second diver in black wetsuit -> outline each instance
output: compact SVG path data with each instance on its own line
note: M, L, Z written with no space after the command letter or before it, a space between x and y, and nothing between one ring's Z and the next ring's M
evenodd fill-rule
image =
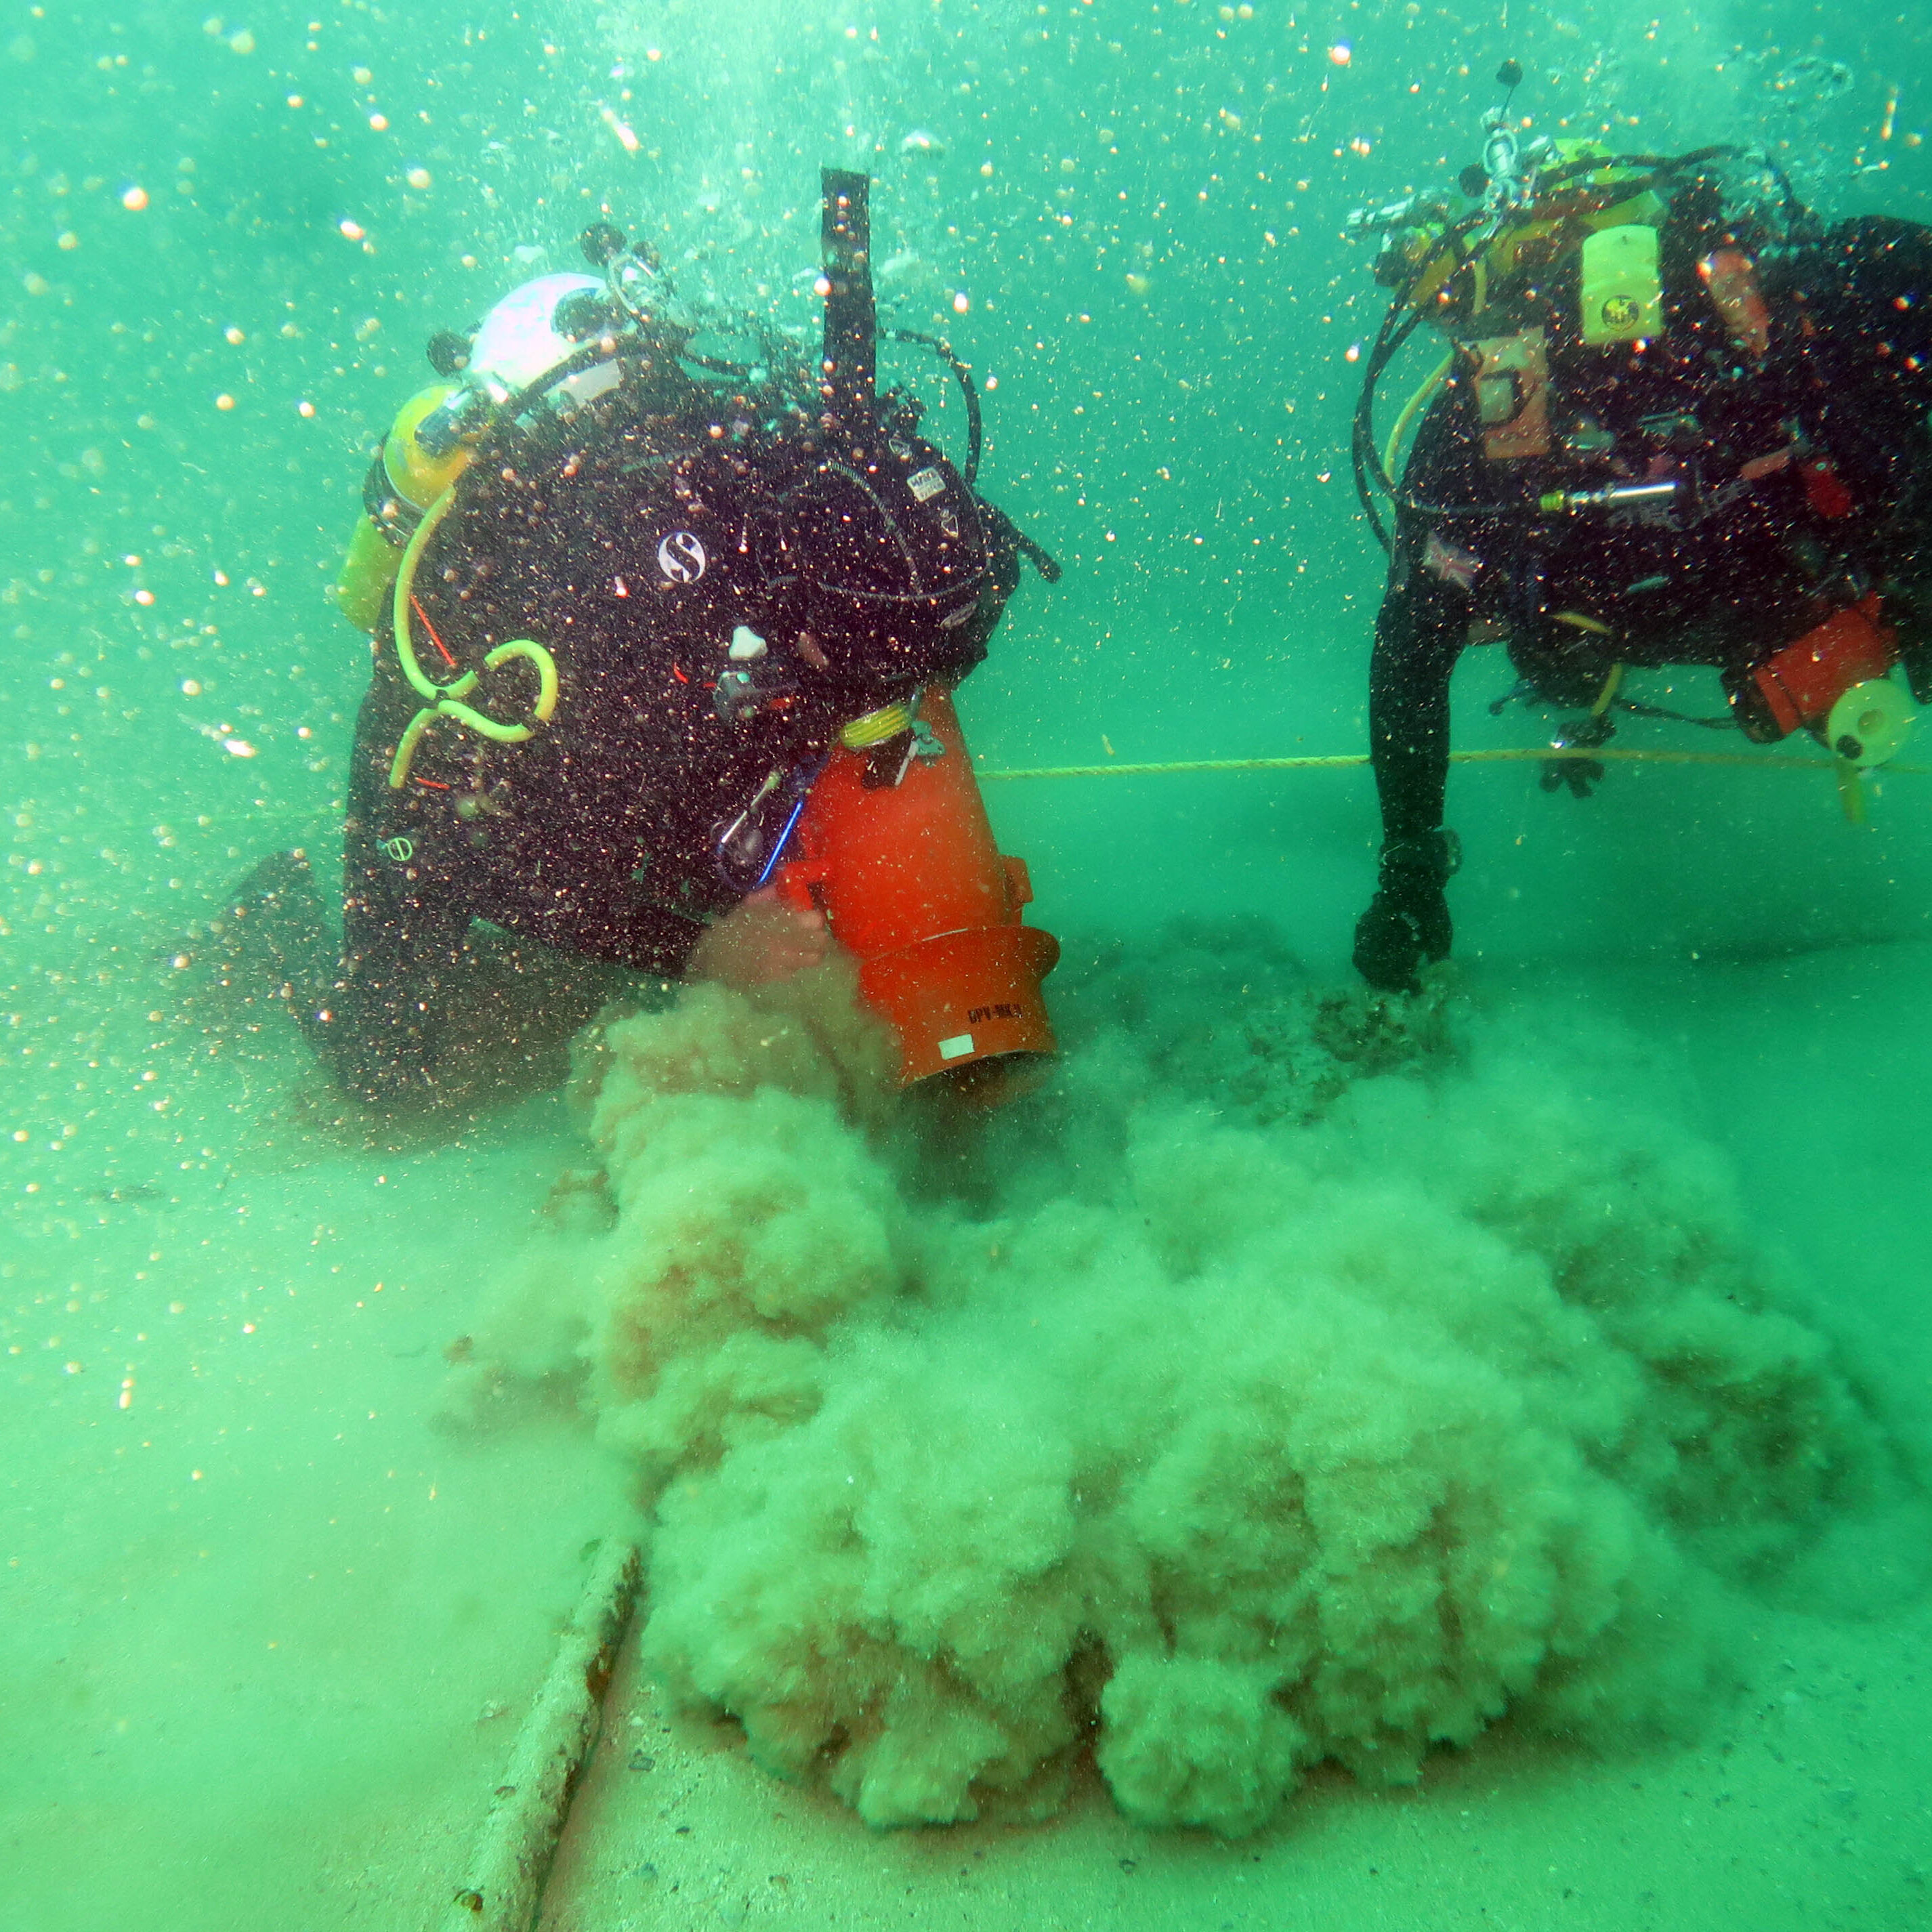
M1805 728L1855 764L1886 756L1910 704L1888 671L1900 663L1920 700L1932 695L1932 231L1906 222L1865 218L1823 231L1792 202L1774 226L1726 193L1722 149L1672 160L1516 140L1510 123L1492 115L1488 164L1464 180L1478 208L1459 220L1444 202L1388 208L1368 219L1389 231L1378 274L1399 289L1364 393L1418 322L1432 320L1453 338L1447 383L1428 409L1400 483L1381 477L1395 504L1389 575L1370 669L1370 736L1384 830L1377 892L1355 932L1356 967L1377 988L1415 991L1421 966L1448 954L1453 930L1444 887L1460 856L1444 820L1452 671L1466 644L1504 636L1527 696L1587 714L1561 743L1585 751L1609 736L1623 668L1697 663L1720 670L1735 723L1759 741ZM1603 770L1585 759L1551 764L1544 782L1584 793ZM1381 466L1366 406L1356 425L1358 476Z
M910 759L920 687L954 683L976 664L1016 584L1021 554L1058 573L931 442L907 399L872 394L872 315L862 236L836 232L863 178L846 176L838 206L828 191L829 304L825 360L785 376L707 363L655 267L606 228L585 237L604 277L545 277L500 303L472 340L431 346L464 379L406 408L374 470L342 593L374 631L375 672L357 722L345 831L343 940L338 965L287 993L308 1039L346 1090L374 1100L436 1085L444 1044L462 1026L466 934L476 919L568 951L666 976L767 976L814 959L826 944L822 918L772 903L767 886L812 783L838 745ZM257 891L290 896L286 866Z

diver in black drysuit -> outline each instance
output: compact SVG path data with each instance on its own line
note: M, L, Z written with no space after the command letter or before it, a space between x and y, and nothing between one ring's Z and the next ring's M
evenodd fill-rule
M463 1024L465 934L475 919L595 958L679 977L708 927L762 882L788 819L848 722L908 698L926 682L955 682L980 662L1017 580L1019 550L1042 557L915 429L908 410L852 432L796 411L776 433L746 398L721 395L644 361L616 389L566 416L542 411L511 435L489 434L415 569L413 646L424 670L445 685L506 640L536 640L554 656L560 686L554 718L523 743L500 744L446 718L430 724L400 772L397 748L424 700L402 673L388 619L375 638L376 672L358 718L345 832L343 950L322 984L292 984L289 1000L310 1042L346 1090L374 1100L436 1084L440 1048ZM486 673L468 702L496 718L526 716L538 688L530 664L515 660ZM872 754L886 783L910 752L904 733ZM260 881L264 896L291 892L286 875Z
M1750 714L1751 669L1873 591L1880 593L1916 697L1932 698L1932 230L1880 218L1846 221L1806 244L1771 251L1730 221L1706 184L1695 182L1674 199L1660 238L1666 330L1641 352L1608 355L1558 338L1551 347L1552 454L1504 464L1486 458L1471 384L1455 382L1430 410L1406 467L1370 674L1370 734L1384 832L1376 893L1357 926L1353 960L1366 980L1385 991L1418 991L1420 965L1448 955L1453 931L1444 886L1460 860L1455 836L1443 828L1452 670L1471 635L1508 636L1512 659L1533 696L1564 707L1591 708L1616 665L1708 664L1719 668L1744 728L1756 736ZM1696 269L1713 248L1744 244L1756 251L1772 333L1762 360L1742 355ZM1684 484L1674 505L1574 515L1538 514L1542 494L1661 478ZM1586 795L1601 765L1552 763L1544 782ZM1550 277L1552 308L1576 312L1574 256Z

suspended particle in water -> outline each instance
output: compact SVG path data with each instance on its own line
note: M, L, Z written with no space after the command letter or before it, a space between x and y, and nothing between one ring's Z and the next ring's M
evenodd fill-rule
M433 177L430 170L421 165L411 166L407 171L405 178L408 185L412 188L420 190L428 189L433 184Z
M149 206L149 196L145 188L136 183L130 184L122 191L120 199L123 207L130 212L142 212Z
M236 405L236 398L230 394L224 392L217 395L214 400L214 406L219 410L225 412L232 410Z
M607 106L599 108L599 116L620 144L627 152L635 153L640 148L641 142L629 124Z
M365 238L366 230L351 218L344 217L338 223L338 230L345 238L358 242Z
M1328 56L1332 63L1339 67L1348 67L1352 60L1352 45L1346 40L1341 40L1334 44L1329 50Z
M238 326L231 323L224 329L224 339L232 346L239 346L246 340L245 333Z
M963 291L959 291L952 295L952 306L955 313L963 315L968 312L970 306L969 296Z

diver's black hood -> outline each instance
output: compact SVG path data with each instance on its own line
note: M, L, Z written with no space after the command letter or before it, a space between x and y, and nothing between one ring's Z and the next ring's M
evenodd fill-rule
M1864 493L1892 496L1908 472L1923 474L1927 459L1926 418L1932 406L1932 228L1889 217L1863 217L1837 224L1815 239L1774 252L1764 264L1765 286L1779 324L1775 352L1803 408L1823 425L1835 460L1865 471Z
M1814 244L1788 251L1771 268L1775 290L1804 304L1815 332L1835 331L1868 338L1903 376L1918 374L1917 365L1932 362L1932 229L1915 222L1888 217L1862 217L1835 224Z
M870 446L856 442L772 452L772 470L752 513L757 562L774 608L811 637L829 661L827 676L843 684L908 683L962 674L983 656L985 627L975 621L994 585L997 543L982 504L944 454L914 434L883 428Z

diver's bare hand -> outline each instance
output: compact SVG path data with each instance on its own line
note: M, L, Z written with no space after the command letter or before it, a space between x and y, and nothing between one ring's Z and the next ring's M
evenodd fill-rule
M832 938L822 913L797 908L779 901L776 889L769 886L752 894L709 928L694 948L686 969L688 980L713 980L742 990L782 980L821 964L831 949Z

